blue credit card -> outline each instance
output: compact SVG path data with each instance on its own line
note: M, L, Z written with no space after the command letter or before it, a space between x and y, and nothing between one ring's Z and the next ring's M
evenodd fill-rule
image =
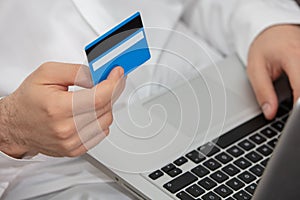
M87 45L85 49L87 56L92 77L94 85L95 85L106 79L110 72L114 67L119 66L123 67L125 75L144 63L151 57L143 25L141 16L139 12L138 12L127 19L105 34L101 36L91 43Z

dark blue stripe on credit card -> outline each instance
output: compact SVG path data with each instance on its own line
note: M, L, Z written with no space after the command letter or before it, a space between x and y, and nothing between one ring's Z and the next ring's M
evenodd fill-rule
M139 13L136 13L136 14L126 20L113 29L90 44L85 49L88 59L90 62L95 59L121 42L140 29L143 28L143 25L141 17Z

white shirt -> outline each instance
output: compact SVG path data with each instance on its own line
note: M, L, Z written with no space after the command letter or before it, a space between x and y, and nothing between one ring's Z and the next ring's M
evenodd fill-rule
M48 61L55 61L77 63L85 63L86 59L83 49L85 45L136 11L141 11L145 26L173 30L185 33L190 38L202 44L214 61L218 61L228 54L237 53L246 65L248 50L255 37L265 29L276 24L291 23L300 24L300 9L293 0L254 0L250 1L240 0L229 0L225 1L215 0L145 0L141 1L121 0L67 0L63 1L55 0L29 0L25 1L9 0L1 0L0 5L0 65L0 96L8 95L16 89L28 75L42 63ZM4 199L20 199L31 198L55 192L82 184L90 184L97 183L104 190L97 190L104 198L127 199L127 195L120 192L115 192L114 196L110 196L111 189L101 186L113 181L81 158L55 158L39 155L29 160L19 160L13 159L1 153L0 158L0 195ZM149 32L149 45L176 49L200 68L210 64L211 60L201 54L195 54L195 49L174 37L173 31L166 31L161 35L151 34L152 28ZM177 81L167 73L162 73L155 68L140 68L137 72L129 76L127 87L135 87L145 80L157 80L170 86ZM168 56L159 52L152 52L152 62L160 63L167 60L170 65L185 74L189 73L186 69L182 68L181 63L169 61ZM149 90L145 95L150 95Z

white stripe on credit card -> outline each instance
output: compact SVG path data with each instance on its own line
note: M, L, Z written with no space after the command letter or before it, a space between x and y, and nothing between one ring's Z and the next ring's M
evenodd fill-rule
M140 40L144 39L144 36L143 31L140 31L140 32L122 44L116 48L111 51L107 54L98 60L94 63L93 62L93 67L94 71L98 70L101 67L106 64L110 61L114 59L114 58L122 53L131 47L135 44L139 42Z

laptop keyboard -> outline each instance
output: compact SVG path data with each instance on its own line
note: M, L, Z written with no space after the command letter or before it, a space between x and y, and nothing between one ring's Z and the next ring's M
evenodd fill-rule
M184 156L180 157L173 162L149 174L148 179L156 185L166 191L169 195L175 199L186 200L200 199L207 200L217 200L221 199L236 200L246 200L251 199L271 155L277 143L281 133L288 118L289 112L293 106L290 100L282 103L280 106L275 120L271 121L267 121L262 114L223 135L218 139L205 144L198 148L191 151Z

